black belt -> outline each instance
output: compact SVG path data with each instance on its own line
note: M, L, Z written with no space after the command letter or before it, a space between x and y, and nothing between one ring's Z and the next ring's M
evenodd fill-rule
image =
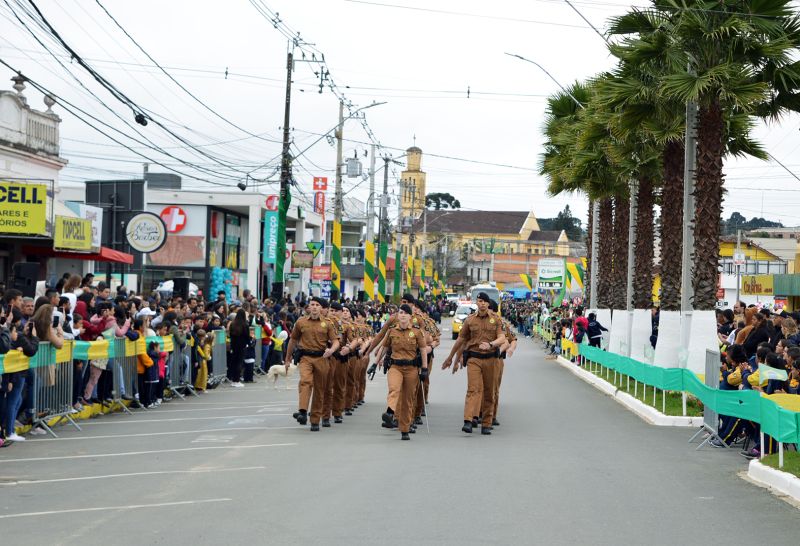
M484 359L498 358L498 351L496 350L490 353L484 353L469 351L465 351L465 355L467 359L471 358Z
M337 358L338 360L342 362L346 362L351 356L350 354L346 355L342 355L339 353L335 353L333 356Z
M298 350L301 357L303 356L320 357L324 355L325 351L314 351L306 350L301 348Z
M390 361L391 365L402 366L417 366L417 361L416 359L404 360L390 359Z

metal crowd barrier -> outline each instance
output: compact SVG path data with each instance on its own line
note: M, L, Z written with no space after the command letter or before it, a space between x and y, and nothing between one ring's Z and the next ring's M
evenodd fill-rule
M113 402L117 403L126 413L133 414L124 402L126 400L134 400L138 394L137 367L137 358L135 354L135 350L129 350L126 337L114 338L114 351L115 357L109 360L108 368L111 372L113 380L112 397ZM132 353L129 357L128 353Z
M169 381L168 387L171 392L184 400L186 395L191 394L198 397L192 381L191 352L191 348L188 338L182 349L175 340L174 350L170 353L167 363L168 367L167 374Z
M38 350L40 354L37 362L45 364L36 366L30 369L33 380L31 391L32 399L32 425L41 427L54 437L58 437L47 423L54 418L66 419L79 430L81 429L71 416L74 411L72 407L73 391L73 367L71 350L67 351L68 357L64 362L56 362L56 349L48 342L40 342Z
M212 348L212 363L213 373L208 374L216 381L220 383L229 382L227 375L227 357L226 334L224 330L213 331L214 336Z

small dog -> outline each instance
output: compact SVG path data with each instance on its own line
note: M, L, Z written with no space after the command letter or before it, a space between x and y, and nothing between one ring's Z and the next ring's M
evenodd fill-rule
M273 382L273 388L277 390L277 382L279 377L286 377L286 390L290 390L289 379L295 373L297 368L296 364L292 363L287 370L285 366L281 364L270 366L267 376L268 382L271 378Z

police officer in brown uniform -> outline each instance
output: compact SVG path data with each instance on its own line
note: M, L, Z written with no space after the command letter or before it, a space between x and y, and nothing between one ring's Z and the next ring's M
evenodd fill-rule
M397 323L397 313L390 316L377 335L373 337L366 354L370 354L378 348L383 340L389 329ZM404 293L401 299L401 305L406 304L410 306L414 304L415 299L411 293Z
M498 362L496 387L495 396L495 401L492 426L495 427L500 425L497 419L499 402L499 393L501 385L504 368L505 360L511 357L515 351L517 346L517 338L510 323L504 319L500 318L504 334L506 338L506 342L500 347L500 353ZM490 311L499 317L498 312L498 305L493 300L490 304Z
M321 316L322 299L314 297L307 306L308 315L302 317L296 322L292 331L286 353L285 366L288 371L295 347L299 350L299 359L298 368L300 377L299 386L299 410L296 418L301 425L305 425L308 419L309 401L311 405L311 431L320 431L319 425L322 415L324 397L329 369L329 358L340 347L333 323Z
M428 372L427 361L428 348L424 336L420 328L412 326L412 311L410 305L402 304L397 314L397 323L387 331L385 338L385 344L391 352L390 367L387 376L388 389L387 408L382 417L385 426L391 429L396 418L401 434L401 440L410 440L409 434L412 418L414 394L419 387L420 376L424 379ZM418 356L421 356L422 368L418 367Z
M341 343L333 387L333 407L334 423L343 423L342 415L346 408L350 409L348 397L348 379L352 368L356 363L353 357L358 347L358 336L354 324L351 319L351 310L347 307L343 307L340 314L342 330Z
M414 307L414 316L423 332L429 348L428 359L428 367L432 366L434 348L439 345L440 339L440 332L434 320L429 316L425 310L425 305L423 301L417 300ZM420 386L415 393L415 401L414 424L419 425L423 423L421 417L425 415L425 408L428 401L430 374L427 374L425 378L420 381Z
M369 356L359 354L357 358L358 363L357 374L359 386L354 407L354 408L365 403L365 396L367 372L369 365ZM366 321L366 312L360 308L357 312L356 323L359 330L362 348L368 347L370 343L372 335L372 330Z
M323 402L322 427L331 427L330 418L333 410L336 386L336 377L340 372L340 368L346 367L347 362L347 358L342 355L339 349L329 358L329 368L326 385L326 389ZM342 339L344 334L344 325L341 317L342 305L337 302L331 302L328 309L323 303L323 309L321 313L323 320L328 319L333 326L340 342L340 349L346 342Z
M481 433L485 435L491 434L497 377L497 362L500 348L506 341L500 318L489 311L490 297L484 292L480 292L477 298L478 311L469 316L463 324L458 340L442 365L442 369L449 368L456 353L463 348L468 374L468 386L465 402L463 431L470 434L473 429L473 418L477 419L483 406ZM459 365L455 363L455 371Z

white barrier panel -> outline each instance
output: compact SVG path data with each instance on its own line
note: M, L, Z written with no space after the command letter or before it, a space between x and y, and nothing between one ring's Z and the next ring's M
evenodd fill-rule
M686 367L696 374L700 375L705 373L706 350L714 352L719 352L719 343L717 335L717 324L715 311L700 311L694 310L690 318L691 322L689 327L690 335ZM684 320L690 317L684 316Z
M629 322L630 314L625 310L614 310L612 316L612 325L608 350L615 353L628 356L629 352L630 340L628 337L629 331Z
M655 351L655 358L653 364L663 368L673 368L680 367L680 361L679 357L680 347L681 314L677 311L661 311L659 325L658 339Z
M631 342L631 358L644 363L651 363L651 358L653 354L650 339L652 332L652 315L650 310L646 309L635 309L633 312L633 320Z
M596 319L599 324L609 330L605 332L602 332L603 338L602 347L609 347L611 330L612 330L611 309L591 309L586 314L587 317L589 313L595 313L597 317Z

